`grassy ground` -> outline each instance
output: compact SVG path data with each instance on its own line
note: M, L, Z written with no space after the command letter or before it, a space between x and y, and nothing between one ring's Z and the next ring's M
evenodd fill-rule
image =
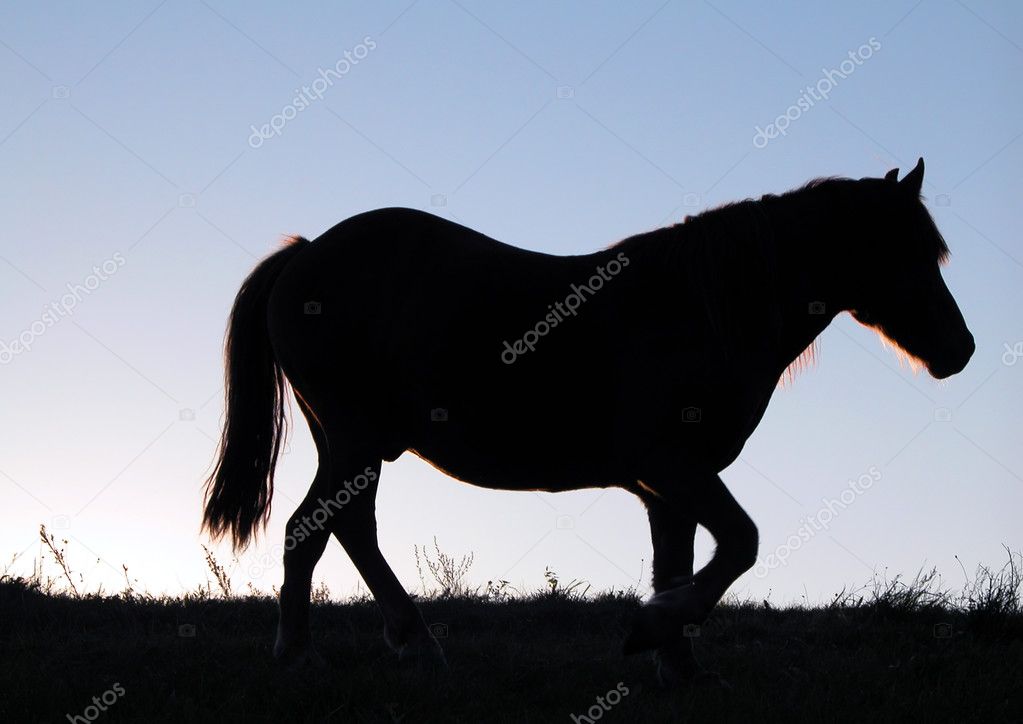
M865 597L839 596L831 607L778 609L753 601L721 606L700 630L697 644L700 661L729 680L731 689L704 683L669 692L659 689L648 656L624 658L619 651L631 618L641 602L629 594L585 595L557 587L535 595L441 595L421 602L424 616L443 637L450 670L438 674L400 665L381 639L381 618L371 601L325 602L313 606L313 631L328 670L280 671L271 658L276 606L268 597L220 597L209 590L174 599L125 594L106 596L49 591L36 580L0 578L0 722L74 721L471 722L878 721L1023 722L1023 619L1018 566L997 572L985 572L962 596L954 597L932 590L929 579L875 586Z

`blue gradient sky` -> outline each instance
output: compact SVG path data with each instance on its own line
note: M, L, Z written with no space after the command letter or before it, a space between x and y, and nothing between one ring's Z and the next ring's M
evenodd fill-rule
M314 237L348 215L381 206L401 205L430 210L513 244L557 254L583 253L725 201L781 191L820 175L876 176L925 156L928 202L954 253L945 277L978 341L967 371L943 384L904 368L871 334L844 315L821 338L818 365L777 394L759 430L723 478L760 526L762 559L781 545L854 479L875 469L879 480L766 576L745 575L732 590L776 600L825 597L846 585L933 565L956 587L965 568L1004 561L1003 544L1020 550L1023 460L1019 439L1023 393L1023 249L1017 232L1023 155L1023 5L1006 2L936 0L862 3L646 2L344 2L335 7L170 0L158 4L5 4L0 10L0 217L0 341L8 345L28 329L32 347L0 365L0 551L25 573L39 557L39 523L68 539L72 563L90 587L118 588L122 562L152 591L177 592L206 580L198 531L202 480L211 462L221 415L221 342L227 311L243 277L285 232ZM407 455L384 469L378 504L382 549L407 587L419 586L411 548L437 536L443 550L475 553L474 581L503 578L528 588L541 584L544 566L604 588L648 583L651 543L640 502L616 490L553 495L481 491L450 480ZM312 479L316 456L301 420L281 466L270 532L235 567L235 585L279 586L283 522ZM753 135L872 37L881 48L763 149L753 147ZM377 47L257 149L248 137L368 35ZM66 315L41 329L45 309L111 259L115 268ZM316 572L339 595L355 590L359 576L334 542ZM712 542L700 532L697 555L705 560Z

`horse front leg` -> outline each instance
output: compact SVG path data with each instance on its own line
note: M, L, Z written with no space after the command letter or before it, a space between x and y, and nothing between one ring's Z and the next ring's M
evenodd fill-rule
M640 496L647 508L653 549L653 586L655 594L660 594L673 588L691 583L693 576L694 552L694 541L697 524L695 518L681 510L674 509L662 499L656 496L644 494ZM657 675L662 686L671 686L692 678L701 670L695 657L693 638L683 630L677 630L654 651L654 659L657 665Z
M715 539L716 549L712 559L688 581L657 592L641 610L625 643L625 653L632 653L664 646L687 624L701 624L734 581L755 564L758 542L758 532L754 523L730 493L716 473L696 473L688 476L684 482L663 475L643 480L644 485L671 510L686 511L687 519L693 519L708 530Z

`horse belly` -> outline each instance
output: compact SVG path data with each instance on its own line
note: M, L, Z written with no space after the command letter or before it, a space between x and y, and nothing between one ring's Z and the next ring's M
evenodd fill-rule
M612 423L608 410L602 408L591 392L589 401L581 395L559 393L552 396L513 387L490 395L474 395L455 400L444 421L432 421L410 448L415 454L459 480L484 487L507 489L566 490L619 483L615 462L610 456Z

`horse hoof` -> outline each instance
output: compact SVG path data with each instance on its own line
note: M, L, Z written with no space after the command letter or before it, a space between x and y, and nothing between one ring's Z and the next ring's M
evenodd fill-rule
M685 656L679 656L676 651L668 653L661 651L656 651L654 657L657 667L657 679L660 686L665 689L674 689L686 686L698 686L702 688L714 688L729 691L733 688L719 673L703 669L691 655Z
M718 673L703 669L699 669L692 679L692 683L708 688L717 688L726 691L731 691L733 688L729 682Z
M275 648L274 658L278 665L289 671L324 670L329 668L325 661L311 645Z
M656 664L657 679L660 686L667 689L678 687L695 681L702 672L691 653L683 654L676 651L657 650L653 657Z
M662 615L660 611L644 605L634 617L631 629L623 645L623 654L630 655L655 648L664 640L661 632L664 627L661 621Z
M666 590L653 596L639 611L634 618L633 625L624 645L624 653L627 655L655 648L674 637L685 623L701 621L705 618L707 611L694 585L690 583Z
M417 669L428 671L442 671L447 669L448 665L442 648L434 636L430 635L428 637L418 638L409 641L399 650L399 661L412 663Z

